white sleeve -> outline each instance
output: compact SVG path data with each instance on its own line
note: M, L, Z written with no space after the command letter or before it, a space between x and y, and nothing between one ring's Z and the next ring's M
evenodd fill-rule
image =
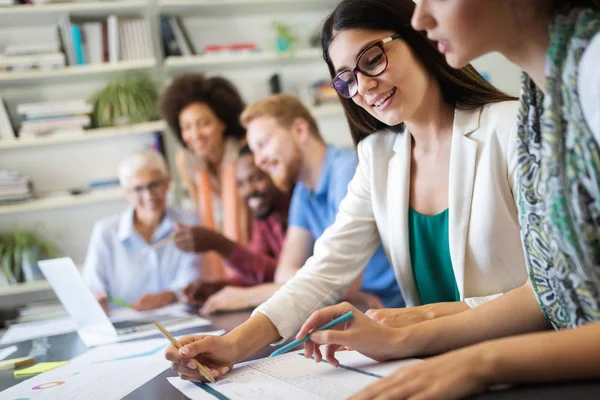
M276 327L281 337L286 339L293 335L314 311L338 301L345 289L363 270L381 242L374 217L371 200L369 165L372 155L367 156L364 141L358 147L359 163L353 179L349 183L347 196L341 201L335 222L329 227L315 243L313 255L297 273L294 278L289 281L268 300L255 310L267 316Z
M104 239L104 233L101 223L97 223L94 227L92 233L85 260L83 268L83 276L85 281L93 292L101 292L108 293L110 284L107 276L108 265L111 259L111 252L108 248Z
M578 90L583 114L599 145L600 143L600 49L600 32L592 40L583 55L579 67Z

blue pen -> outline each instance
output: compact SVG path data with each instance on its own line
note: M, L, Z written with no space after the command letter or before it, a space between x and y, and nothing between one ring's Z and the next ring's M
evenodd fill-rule
M294 341L280 348L272 353L269 357L274 357L282 354L290 350L299 345L304 343L310 339L310 334L302 339ZM353 313L354 312L350 311L315 330L316 331L321 331L329 329L339 324L347 321L353 317Z

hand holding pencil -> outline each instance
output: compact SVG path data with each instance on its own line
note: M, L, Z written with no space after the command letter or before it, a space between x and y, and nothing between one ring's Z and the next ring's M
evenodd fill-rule
M323 357L319 346L325 345L325 357L329 363L337 367L339 363L335 356L336 351L350 348L378 361L383 361L393 357L393 352L389 350L399 347L394 341L397 337L397 329L385 326L371 319L349 303L346 302L329 307L324 308L312 314L301 328L296 337L298 339L302 339L311 332L310 339L305 344L305 356L309 358L314 355L317 362L320 362ZM354 316L343 323L336 325L327 330L315 331L320 327L344 315L351 310Z
M230 371L235 363L240 361L245 356L237 354L236 350L238 347L227 335L223 336L201 335L188 335L179 338L179 342L183 347L179 348L175 345L168 347L165 354L166 359L172 362L171 368L184 380L198 381L207 380L199 371L198 366L191 360L196 358L201 364L209 369L213 377L218 378Z

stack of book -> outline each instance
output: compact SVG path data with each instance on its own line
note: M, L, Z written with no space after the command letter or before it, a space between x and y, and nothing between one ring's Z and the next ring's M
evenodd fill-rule
M31 189L31 184L29 178L22 175L14 171L0 170L0 205L5 204L23 202L31 200L33 196Z
M67 60L69 65L77 65L98 64L106 62L114 63L123 60L131 60L144 59L153 57L150 28L147 20L137 19L125 19L121 20L115 15L110 15L106 20L93 22L72 23L66 16L59 21L59 30Z
M82 133L83 129L91 124L91 118L92 106L82 99L35 103L19 104L17 107L17 112L21 121L21 126L19 132L19 137L23 139L33 138L50 134Z
M65 67L65 56L60 50L60 45L57 39L54 38L45 43L20 43L8 45L4 48L4 52L0 56L0 72L21 71L33 69L45 70Z

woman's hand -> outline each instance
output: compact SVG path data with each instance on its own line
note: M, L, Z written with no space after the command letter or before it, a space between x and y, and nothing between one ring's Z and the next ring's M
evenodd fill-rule
M337 367L339 363L334 353L342 348L350 348L378 361L384 361L394 357L393 350L399 331L387 327L372 320L349 303L343 303L325 308L314 313L304 324L297 335L297 339L303 338L310 332L350 311L354 314L352 319L329 330L312 333L309 341L305 343L305 357L312 357L314 353L317 362L321 362L322 356L319 346L326 345L325 356L328 362Z
M369 310L365 313L368 317L376 321L389 327L400 328L412 325L421 322L444 316L455 314L469 309L469 306L464 302L448 302L444 303L438 303L414 307L409 307L405 308Z
M255 302L252 295L252 288L228 286L218 292L210 296L204 303L200 310L200 315L207 316L218 311L230 311L248 309L256 306Z
M347 301L356 306L363 306L369 309L382 309L385 307L381 300L377 296L369 294L365 292L360 291L355 294L344 297L344 300Z
M195 358L203 365L210 369L213 377L218 378L230 371L235 363L239 361L237 353L237 347L235 341L231 340L226 336L204 336L190 335L179 338L179 342L184 346L179 350L171 344L167 349L165 355L166 359L172 362L171 368L178 373L181 379L206 382L206 380L198 370L191 359Z
M488 377L493 375L491 363L486 357L487 352L485 348L485 343L450 352L427 360L422 363L402 368L391 375L378 381L351 397L352 400L383 399L395 399L444 400L459 399L482 392L490 385Z

